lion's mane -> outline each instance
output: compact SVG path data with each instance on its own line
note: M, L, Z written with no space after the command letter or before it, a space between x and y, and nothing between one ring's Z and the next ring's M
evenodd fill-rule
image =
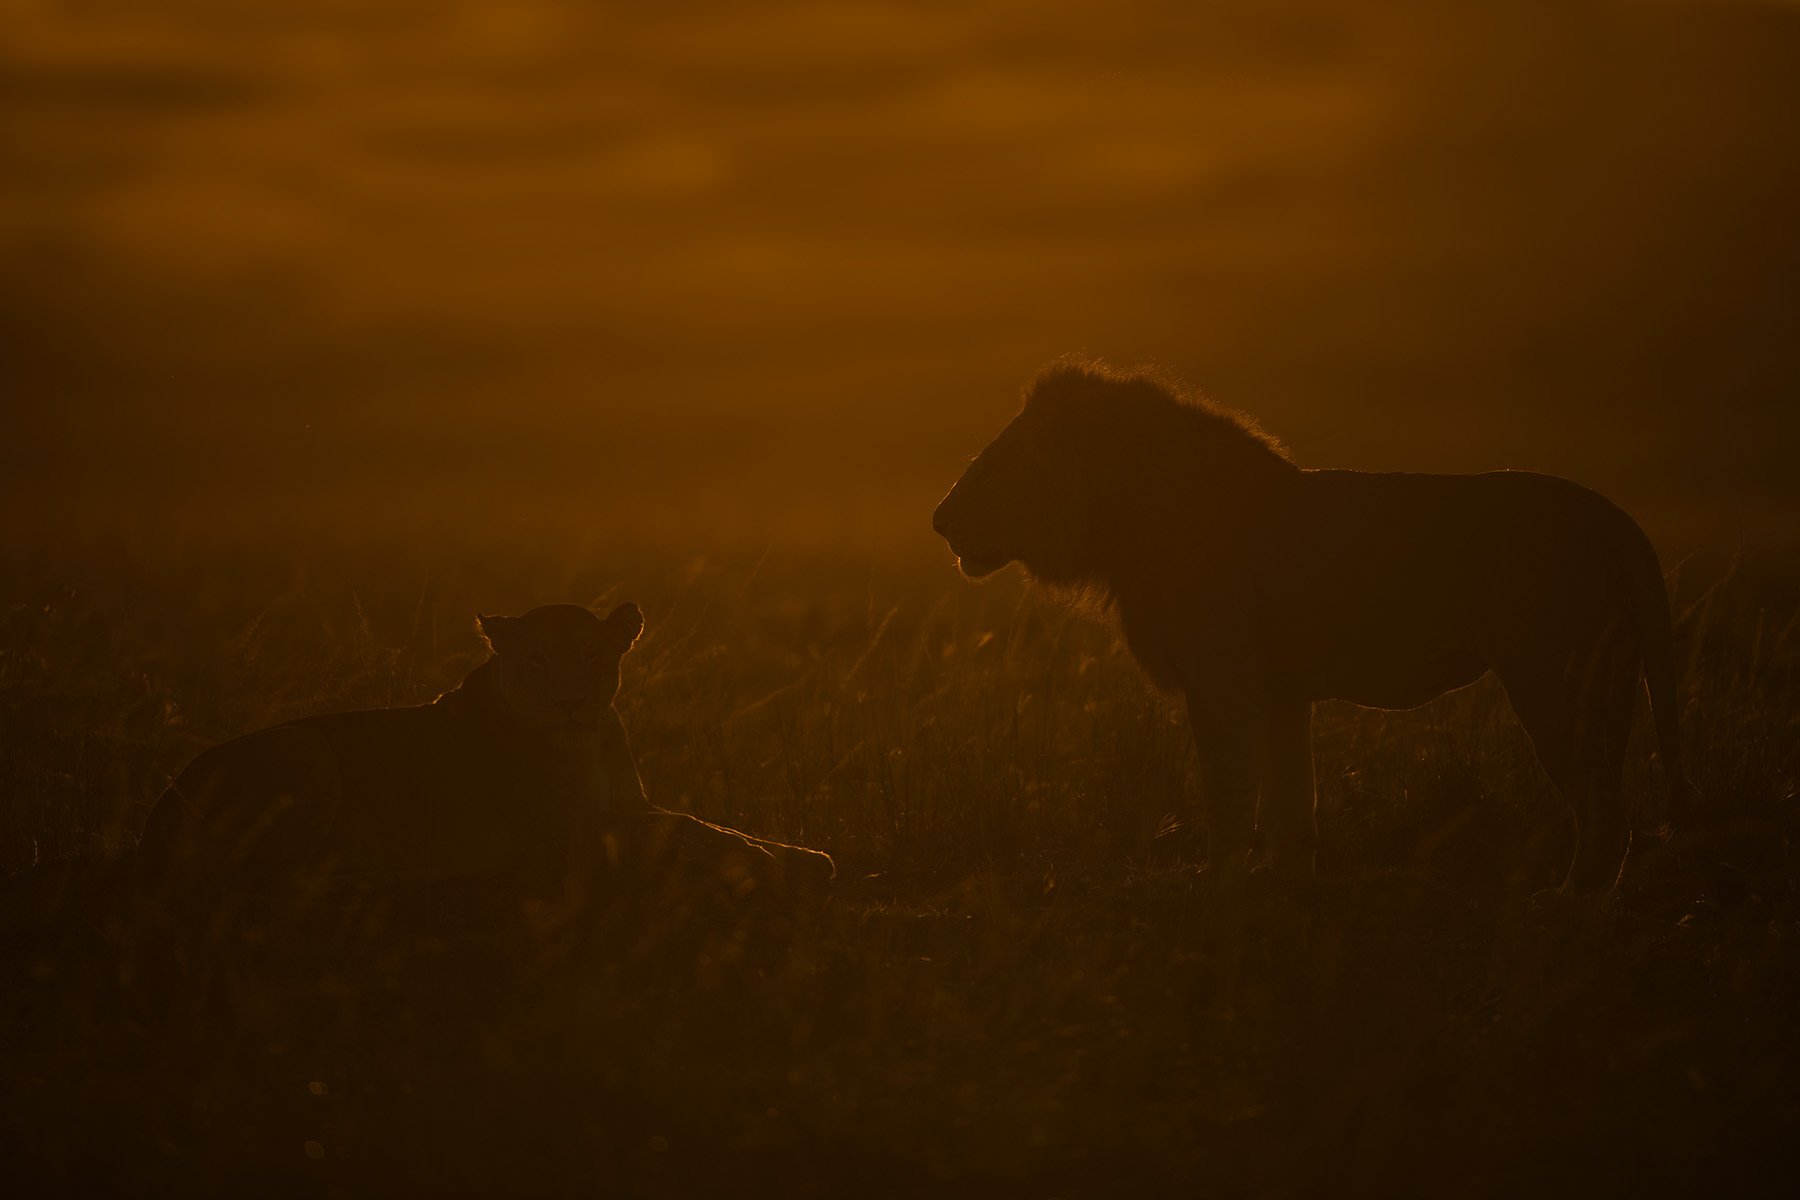
M1042 371L1027 385L1022 413L1041 419L1051 432L1055 470L1091 495L1093 518L1069 571L1047 574L1025 563L1030 576L1068 604L1116 621L1135 657L1158 687L1175 687L1173 654L1193 616L1180 602L1203 584L1250 586L1247 557L1274 535L1290 505L1284 501L1300 473L1281 444L1250 417L1184 391L1155 368L1119 370L1093 360L1062 359Z

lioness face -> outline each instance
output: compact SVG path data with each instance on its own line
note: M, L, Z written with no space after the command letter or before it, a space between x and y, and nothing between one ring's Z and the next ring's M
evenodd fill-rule
M555 736L595 731L600 715L613 703L619 687L621 658L643 631L643 616L635 604L622 604L605 619L579 605L539 606L520 617L480 616L479 627L498 657L499 696L511 716L523 726Z
M947 540L965 576L982 578L1018 560L1035 575L1056 581L1074 576L1090 522L1089 505L1082 482L1059 464L1050 433L1041 420L1027 415L1015 419L972 463L934 512L933 529Z

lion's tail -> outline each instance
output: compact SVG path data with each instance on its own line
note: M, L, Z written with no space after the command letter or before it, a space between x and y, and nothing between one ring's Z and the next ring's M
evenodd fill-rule
M1680 716L1678 700L1671 609L1661 566L1653 546L1634 522L1630 522L1636 543L1628 577L1643 662L1644 678L1656 731L1659 757L1678 817L1689 816L1695 791L1684 773L1681 759Z
M1644 675L1657 735L1659 757L1670 792L1670 811L1676 835L1671 848L1698 870L1709 893L1728 910L1738 908L1749 896L1749 884L1742 870L1721 860L1713 843L1717 831L1705 829L1699 792L1684 772L1681 755L1680 724L1670 603L1659 560L1646 535L1632 523L1637 545L1636 561L1628 573L1640 640Z

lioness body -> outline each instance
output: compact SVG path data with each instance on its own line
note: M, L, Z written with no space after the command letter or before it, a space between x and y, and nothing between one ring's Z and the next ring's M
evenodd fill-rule
M469 674L458 688L423 706L316 715L233 739L200 754L177 778L153 811L140 842L140 858L155 878L207 876L259 891L358 879L411 882L523 871L545 886L597 851L592 840L605 817L648 810L624 728L613 706L621 657L643 627L635 606L623 606L605 621L576 606L551 606L517 618L483 618L483 630L499 652Z
M1640 666L1649 682L1665 768L1680 782L1668 603L1654 549L1633 521L1604 498L1565 480L1518 471L1462 476L1301 470L1247 423L1179 397L1153 379L1064 366L1036 380L1019 417L984 451L939 508L934 523L973 576L1016 560L1047 583L1103 591L1135 656L1157 684L1183 692L1200 755L1211 861L1227 871L1241 870L1258 823L1278 868L1310 871L1317 845L1309 716L1313 701L1334 698L1380 708L1410 708L1495 671L1549 774L1577 813L1580 839L1568 882L1591 893L1611 887L1629 839L1620 784Z
M493 695L491 662L471 673L461 686L429 705L313 716L234 739L202 753L184 770L152 813L139 848L151 860L203 855L209 871L255 889L363 878L411 882L514 871L556 873L582 814L606 815L647 809L622 723L609 708L584 755L564 754L506 722Z
M520 618L483 617L480 627L496 654L430 705L312 716L237 738L203 752L174 781L151 814L139 845L139 870L151 887L179 892L219 885L263 893L305 895L349 884L402 884L481 877L508 877L540 899L579 903L596 872L616 863L623 845L649 846L651 855L713 861L734 891L747 879L809 889L832 876L830 858L660 810L647 802L624 727L613 705L622 657L643 629L635 605L622 605L604 620L577 605L536 608Z

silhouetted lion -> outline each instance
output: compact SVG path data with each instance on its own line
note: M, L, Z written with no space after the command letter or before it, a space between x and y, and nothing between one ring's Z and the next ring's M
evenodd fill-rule
M1623 762L1640 675L1648 684L1664 772L1677 791L1687 789L1680 765L1670 614L1658 556L1635 521L1604 498L1565 480L1521 471L1445 476L1300 469L1250 421L1178 393L1148 375L1067 362L1047 369L1028 386L1022 411L972 463L933 515L969 577L982 577L1018 560L1037 581L1103 596L1134 656L1157 685L1183 693L1200 756L1210 862L1230 875L1245 869L1254 825L1260 824L1276 870L1310 873L1317 845L1310 719L1312 701L1333 698L1386 709L1412 708L1494 671L1547 771L1576 813L1579 841L1564 887L1603 895L1616 881L1631 837L1621 793Z
M653 843L662 857L692 867L696 855L711 855L738 893L758 884L810 888L833 874L828 856L744 835L649 805L615 703L622 657L644 629L638 607L625 603L604 619L580 605L544 605L519 617L483 616L478 624L494 654L450 692L423 706L313 716L247 735L203 751L174 781L153 810L139 844L139 876L156 888L179 892L207 884L263 894L311 895L347 884L380 884L510 876L539 898L576 901L596 873L618 863L621 839Z

